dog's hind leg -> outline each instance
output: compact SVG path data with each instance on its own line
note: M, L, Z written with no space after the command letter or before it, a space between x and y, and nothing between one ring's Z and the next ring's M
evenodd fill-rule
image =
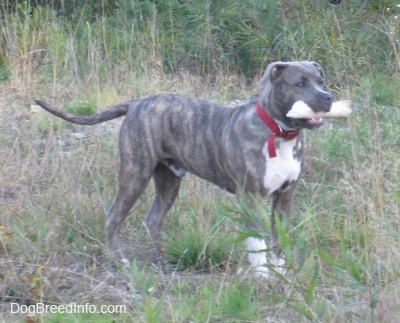
M157 165L153 174L153 178L155 185L155 189L156 193L154 201L150 211L147 216L146 221L146 226L152 241L153 249L151 257L151 262L157 265L160 255L160 236L164 218L169 209L170 209L178 194L181 181L181 177L174 174L167 166L162 163Z
M134 204L143 192L150 180L153 172L154 166L142 164L143 167L139 168L137 161L129 159L122 153L118 185L118 191L114 202L107 214L107 219L106 223L108 239L108 246L111 258L114 261L121 261L124 265L128 265L129 261L124 256L120 244L119 233L122 224Z

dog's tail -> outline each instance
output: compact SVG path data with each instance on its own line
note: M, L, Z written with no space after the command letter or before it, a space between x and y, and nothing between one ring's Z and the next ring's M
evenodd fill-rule
M118 104L98 114L87 116L79 116L64 112L51 106L44 102L39 100L34 100L38 105L50 113L67 121L78 124L83 125L92 125L107 121L116 118L126 115L128 110L130 106L131 101L126 102Z

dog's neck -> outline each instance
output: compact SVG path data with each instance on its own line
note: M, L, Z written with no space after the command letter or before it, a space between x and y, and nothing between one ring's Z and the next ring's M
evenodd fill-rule
M268 127L272 132L268 140L268 149L269 157L272 158L276 157L276 152L275 141L277 137L282 138L286 140L290 140L294 139L299 135L299 131L294 131L286 130L282 127L280 123L271 118L268 114L263 108L260 101L257 101L256 106L256 110L258 115L262 120Z

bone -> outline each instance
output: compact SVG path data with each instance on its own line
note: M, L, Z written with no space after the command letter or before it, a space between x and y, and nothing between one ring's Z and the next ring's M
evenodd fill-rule
M333 103L329 112L321 112L323 111L317 112L313 111L307 104L302 101L298 101L294 103L291 109L287 114L288 117L293 118L301 118L305 119L318 118L345 118L349 116L352 112L351 104L352 106L351 100L341 100Z

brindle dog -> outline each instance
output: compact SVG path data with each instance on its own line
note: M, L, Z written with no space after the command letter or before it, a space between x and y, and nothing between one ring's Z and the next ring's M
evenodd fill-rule
M152 262L158 262L160 253L160 234L164 218L177 196L182 178L186 171L196 175L236 195L258 213L256 200L272 196L271 234L273 247L279 245L275 223L275 215L289 215L293 191L301 173L303 161L303 142L302 129L316 129L322 125L322 119L290 119L286 115L296 101L302 100L315 111L329 111L332 103L332 95L325 90L325 76L322 67L314 62L303 61L298 62L277 62L270 64L260 82L261 92L260 99L234 108L227 108L208 101L171 94L162 94L140 99L135 99L116 105L101 113L91 116L75 116L56 109L41 101L35 101L45 110L68 121L84 125L95 124L126 115L120 131L119 146L121 160L117 196L107 215L108 246L113 258L128 263L123 255L119 241L119 231L131 208L145 189L152 177L154 181L156 193L154 201L146 220L146 225L153 243ZM270 273L267 264L275 265L278 271L285 262L273 252L267 252L267 245L264 240L254 237L246 240L250 263L259 274L269 277ZM264 230L260 224L255 221L248 224L257 230Z

